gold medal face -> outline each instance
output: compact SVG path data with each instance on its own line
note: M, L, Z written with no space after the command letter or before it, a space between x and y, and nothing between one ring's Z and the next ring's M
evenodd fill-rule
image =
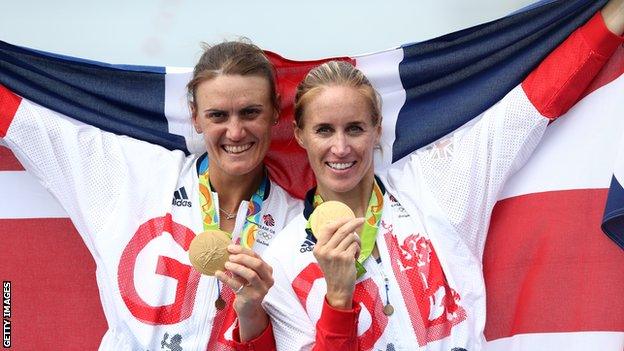
M394 313L394 309L392 305L390 304L386 304L383 308L383 313L387 316L389 316L393 314Z
M317 206L309 217L311 231L317 238L320 230L327 225L341 218L347 218L351 219L356 217L351 209L344 203L337 201L326 201Z
M213 276L217 270L225 271L224 264L228 261L229 255L226 247L231 244L231 240L227 233L219 230L208 230L198 235L192 240L188 250L190 262L196 270L203 274Z
M224 300L223 300L220 295L216 301L215 299L215 306L217 310L223 310L225 308L226 304Z

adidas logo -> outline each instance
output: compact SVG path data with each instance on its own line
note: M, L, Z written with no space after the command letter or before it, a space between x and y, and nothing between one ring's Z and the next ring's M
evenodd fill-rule
M184 187L180 187L177 191L174 192L174 196L172 201L172 205L174 206L185 207L192 207L192 203L188 198L187 194Z
M306 239L302 244L300 248L300 252L303 253L308 252L313 250L315 243L308 239Z
M316 241L310 229L306 229L307 236L300 248L300 252L303 253L312 251L316 242Z

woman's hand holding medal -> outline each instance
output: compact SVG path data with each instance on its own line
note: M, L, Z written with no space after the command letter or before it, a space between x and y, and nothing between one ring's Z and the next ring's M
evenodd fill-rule
M360 239L356 231L360 229L364 222L364 218L356 218L348 206L342 203L334 201L327 201L318 206L310 217L310 226L317 240L313 253L323 272L327 283L327 291L326 298L329 305L339 309L351 309L357 273L355 263L360 251Z
M253 325L264 325L268 324L268 318L261 305L262 301L274 282L272 276L272 268L252 250L233 244L227 233L219 230L210 230L198 235L191 243L189 250L189 258L195 269L204 274L217 277L219 281L233 290L236 296L233 305L241 324L241 339L246 340L244 332L253 327L243 326L244 322ZM218 309L225 307L225 303L220 296L215 303Z

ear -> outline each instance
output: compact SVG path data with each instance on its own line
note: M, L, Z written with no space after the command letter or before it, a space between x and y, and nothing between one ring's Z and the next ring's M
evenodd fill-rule
M195 131L199 134L203 133L197 121L197 111L193 104L189 104L189 107L191 115L192 121Z
M305 145L303 137L303 130L297 126L296 122L294 120L292 123L293 127L293 131L295 138L297 142L301 147L305 149L306 148Z
M272 121L273 121L272 125L277 125L279 122L279 111L276 109L274 109L273 117Z

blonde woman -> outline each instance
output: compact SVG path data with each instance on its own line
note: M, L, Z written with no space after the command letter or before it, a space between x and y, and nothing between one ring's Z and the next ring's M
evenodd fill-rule
M483 330L485 323L485 287L481 270L481 258L492 209L505 180L523 164L538 144L549 122L572 106L589 82L624 39L624 0L613 0L585 25L574 33L515 89L471 124L447 137L454 150L448 157L433 157L425 150L416 151L382 175L373 173L373 150L381 135L381 112L379 97L366 77L349 63L330 62L313 69L299 85L295 105L295 135L300 145L305 148L318 185L307 193L304 211L289 223L264 257L274 268L275 284L264 302L272 319L278 350L413 350L419 347L430 350L480 350L483 345ZM342 201L352 209L357 218L337 221L313 235L308 220L315 207L328 200Z

